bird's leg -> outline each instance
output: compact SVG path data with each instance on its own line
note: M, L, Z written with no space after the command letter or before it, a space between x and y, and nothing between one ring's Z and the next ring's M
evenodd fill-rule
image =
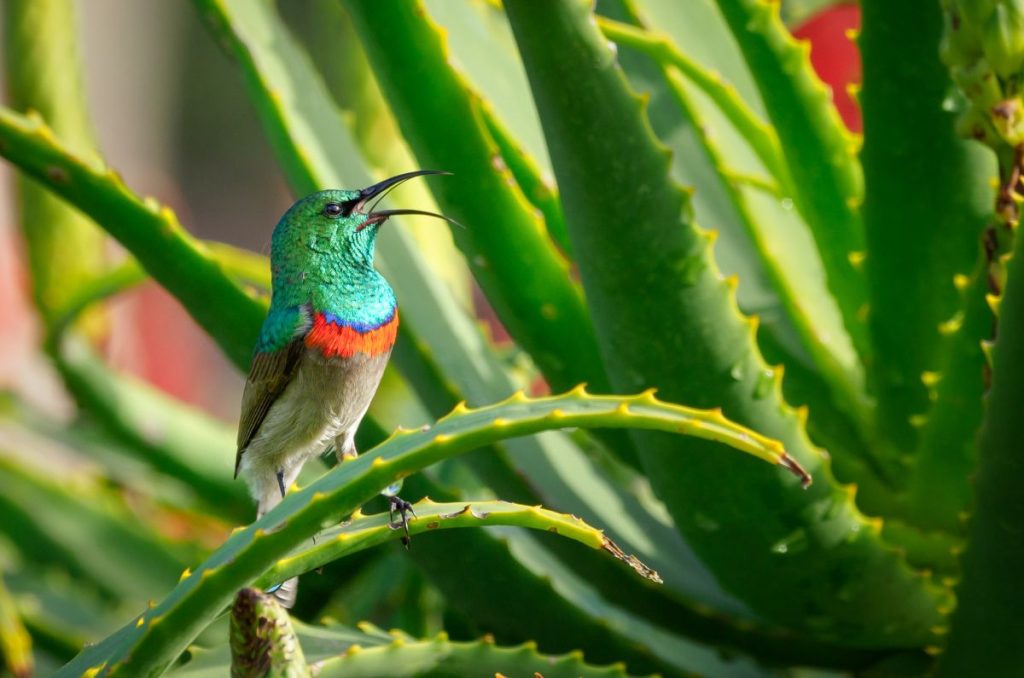
M334 448L336 457L339 463L357 457L358 453L355 447L353 434L350 432L345 432L335 438Z
M277 480L281 498L283 499L286 493L286 489L284 477L284 469L279 469L276 473L276 478Z
M415 519L416 515L411 504L395 495L387 495L389 500L389 527L392 529L403 529L405 533L402 538L402 542L406 549L409 548L411 540L408 523L408 513ZM397 512L399 516L399 520L395 521L395 513Z
M403 545L408 549L411 539L408 526L409 516L416 517L411 504L397 496L397 492L401 489L402 481L397 481L383 490L380 494L387 498L389 503L389 528L394 529L402 529L405 533L402 538ZM335 440L335 453L340 463L358 456L354 441L354 436L350 431L338 436ZM397 512L399 519L394 519Z

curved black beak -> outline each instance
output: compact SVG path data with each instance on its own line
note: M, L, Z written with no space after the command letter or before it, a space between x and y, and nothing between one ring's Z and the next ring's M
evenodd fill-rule
M420 176L431 175L450 175L450 172L438 170L417 170L397 175L360 190L360 195L352 210L355 211L363 211L363 209L368 202L379 196L383 197L383 194L393 187L409 179Z
M376 210L370 213L364 223L360 225L359 230L369 225L382 223L392 216L399 215L414 215L427 216L441 219L453 225L461 228L465 228L462 224L446 216L432 212L413 209L391 209L387 210Z
M374 205L379 203L388 190L409 179L420 176L429 175L451 175L451 172L436 170L417 170L393 176L369 187L362 189L358 200L353 207L353 211L363 212L368 202L378 198ZM384 223L390 216L401 215L413 215L428 216L441 219L461 228L464 228L460 223L446 216L431 212L413 209L400 209L374 210L371 205L371 210L364 221L356 230L361 230L367 226Z

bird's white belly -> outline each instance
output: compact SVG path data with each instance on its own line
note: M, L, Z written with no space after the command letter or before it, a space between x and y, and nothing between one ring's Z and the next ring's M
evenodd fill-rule
M350 441L365 413L382 376L389 355L370 357L362 353L345 359L323 357L315 351L309 351L303 358L295 376L269 410L257 433L242 454L240 472L246 479L255 498L261 502L277 489L276 474L282 470L289 485L304 462L313 456L324 453L336 438Z

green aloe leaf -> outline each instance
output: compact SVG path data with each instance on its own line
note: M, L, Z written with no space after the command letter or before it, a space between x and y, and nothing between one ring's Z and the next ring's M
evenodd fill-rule
M727 135L722 141L717 116L705 117L705 110L690 91L695 87L702 91L753 148L762 162L779 180L783 196L793 194L787 187L788 175L774 129L766 125L740 100L735 88L684 55L665 37L628 25L602 18L599 23L605 35L623 47L640 51L659 63L664 85L694 129L699 130L698 139L716 173L727 200L754 249L767 278L797 336L804 351L831 392L831 398L816 402L812 418L831 401L839 402L836 413L858 428L866 429L871 425L873 413L865 392L863 370L855 354L842 341L845 334L833 304L825 296L812 293L817 286L807 262L805 250L795 242L798 233L807 229L802 223L793 223L795 215L780 207L778 196L767 193L761 187L742 184L726 165L726 149L734 150ZM845 444L831 451L836 455L846 453ZM702 212L695 198L694 212L700 219ZM695 194L708 193L698 186ZM686 159L695 163L691 153Z
M482 113L483 101L449 65L446 42L419 2L388 4L358 1L347 3L376 74L407 142L423 166L444 168L455 174L431 186L443 211L468 226L454 235L478 281L507 329L521 347L528 351L555 391L584 381L599 391L606 391L608 385L580 288L571 279L568 263L550 240L538 214L515 183L507 181L505 163L495 163L501 149L490 135Z
M679 527L722 584L774 622L802 629L815 637L845 644L895 646L928 642L942 617L938 610L947 594L910 570L905 561L879 537L880 525L870 525L856 509L849 494L835 484L819 452L810 444L795 413L782 400L776 375L766 367L754 344L749 324L736 310L734 299L711 258L709 238L693 226L684 192L669 179L667 154L651 135L638 100L630 93L612 52L592 22L586 3L571 0L543 3L507 0L505 5L517 37L545 129L571 237L609 371L618 389L655 385L675 398L722 405L726 412L781 439L820 480L806 492L777 475L757 474L751 465L735 465L729 472L730 482L738 480L745 492L726 499L716 492L722 482L721 471L701 444L647 433L635 435L649 478ZM622 280L634 280L637 272L629 263L638 256L645 261L642 295ZM893 618L889 597L905 601L899 618ZM742 516L760 515L766 520L754 527ZM746 556L741 564L733 557L738 549ZM766 577L774 586L761 587ZM716 528L707 530L709 516Z
M495 113L493 103L484 101L479 111L489 134L500 152L502 159L525 198L542 213L545 226L549 235L562 251L571 258L571 244L568 238L560 201L556 189L544 175L536 160L523 149Z
M409 536L431 531L474 526L504 525L549 531L605 551L626 563L642 576L656 582L662 583L659 575L634 557L628 556L613 542L600 531L588 525L577 517L558 513L539 507L533 507L502 501L462 502L435 503L427 497L414 504L415 518L409 522ZM388 514L364 515L358 511L342 524L318 534L316 544L303 547L280 560L256 582L263 587L314 569L336 559L393 539L395 529Z
M756 114L739 95L734 86L725 82L719 74L710 71L684 53L667 37L627 24L602 18L598 21L602 32L612 41L643 52L658 62L676 69L708 97L746 141L777 184L776 190L785 195L792 195L794 191L777 134L774 129Z
M517 643L537 637L546 653L580 648L591 659L626 662L632 670L687 671L709 674L735 671L747 655L766 665L825 666L852 669L870 666L882 653L815 643L783 630L763 625L746 616L724 614L703 603L687 599L671 588L638 576L621 561L587 556L596 552L572 541L554 538L535 538L521 531L459 531L447 533L444 539L420 540L409 554L453 605L468 615L479 631L492 634L502 643ZM405 487L415 494L425 492L461 507L453 494L420 476L407 480ZM468 580L462 570L450 568L446 553L464 553L464 567L488 572L487 578ZM621 513L635 513L636 507L625 507ZM651 533L659 541L665 537ZM555 561L545 551L557 555Z
M431 19L443 30L452 66L495 111L500 111L502 121L527 154L534 159L543 173L550 173L550 162L536 110L522 93L528 90L528 81L516 48L515 41L504 13L498 3L475 0L421 0ZM343 6L351 0L341 0Z
M32 110L39 114L72 151L83 157L95 157L96 146L89 120L78 59L75 4L69 0L12 0L4 5L3 27L7 83L10 105L19 110ZM23 177L19 183L21 220L36 306L46 320L82 284L103 267L105 258L104 235L86 216L66 204L43 187Z
M117 374L80 343L68 342L56 358L56 364L66 383L82 407L111 434L124 443L123 450L135 456L153 469L184 482L200 503L222 518L243 523L252 515L252 503L243 483L232 478L232 451L235 447L235 434L232 428L128 375Z
M717 0L717 4L743 53L780 140L796 193L793 198L813 233L825 270L827 283L841 311L845 326L859 355L868 354L867 335L863 315L867 302L867 290L863 273L855 264L864 252L864 234L860 214L863 191L861 169L857 160L858 143L846 129L832 104L827 89L816 76L810 64L808 45L801 45L794 40L779 18L779 4L764 0Z
M535 643L527 643L514 647L502 647L487 639L474 642L451 642L445 633L432 639L421 641L398 636L389 644L374 647L351 649L343 654L317 663L318 677L367 677L385 675L397 678L430 675L472 675L485 667L489 674L514 676L541 675L547 678L575 678L579 676L594 676L600 678L624 677L628 675L623 665L597 666L585 662L583 653L575 652L560 656L541 655Z
M88 642L95 642L118 628L120 621L116 605L113 606L81 578L73 578L58 566L24 568L24 563L17 563L6 578L8 588L18 610L38 649L44 649L67 662Z
M641 426L715 439L770 462L800 470L775 442L725 421L718 412L694 410L659 402L649 393L629 398L587 395L581 389L565 395L534 400L518 397L489 407L472 410L460 408L430 429L397 433L375 449L331 471L303 490L289 494L279 506L249 527L236 533L195 571L188 573L165 600L98 645L88 648L61 670L61 675L78 675L91 668L103 675L149 675L163 670L228 602L233 591L253 581L278 560L331 523L351 513L392 482L436 462L504 438L569 426Z
M83 159L67 149L38 117L26 117L0 107L0 154L52 191L91 217L133 254L144 269L182 303L184 307L240 369L248 369L251 354L265 311L265 305L253 298L229 276L204 244L191 237L181 226L172 211L151 199L142 200L128 190L116 173L94 160Z
M152 525L139 518L121 496L81 473L65 473L62 477L43 476L41 469L30 469L5 456L0 459L0 506L9 518L0 527L0 531L17 545L25 561L38 564L60 562L73 574L93 583L113 599L138 604L153 595L170 589L189 558L194 557L195 551L183 544L176 544L156 533ZM68 516L75 516L75 522L68 521Z
M540 674L549 677L596 676L600 678L624 678L628 675L622 665L598 666L586 662L579 652L558 656L541 653L533 642L511 647L496 644L490 637L475 641L451 641L444 633L422 641L398 630L384 632L365 623L359 625L359 630L339 625L311 626L292 620L292 626L306 654L311 668L320 676L378 676L473 675L485 667L487 671L512 676ZM168 673L176 678L219 678L229 672L230 658L225 645L209 649L197 647L190 648L190 661Z
M826 287L816 247L792 200L781 195L777 184L766 190L769 173L751 152L747 136L736 129L736 117L748 120L737 124L746 129L762 117L738 97L738 90L719 72L688 57L679 72L663 57L680 51L663 35L620 26L620 62L633 87L650 98L649 115L654 133L673 150L672 176L684 185L693 187L692 202L696 222L713 226L718 236L717 259L725 274L738 276L737 300L742 310L757 315L761 322L758 339L769 363L785 369L784 392L793 404L809 404L807 426L814 440L827 446L838 476L866 490L859 496L872 499L869 508L893 502L890 487L864 438L873 426L871 404L865 396L863 369L846 333L839 311ZM741 81L743 60L716 8L703 0L661 8L662 3L609 0L597 6L598 11L638 26L648 25L647 12L656 17L658 29L672 30L677 41ZM723 105L743 112L723 115ZM687 82L686 71L703 87ZM598 19L606 29L614 24L607 19Z
M921 374L927 381L929 399L933 401L919 434L920 442L915 455L904 507L908 521L925 529L942 530L950 534L963 534L965 528L964 515L970 511L972 496L972 476L977 460L977 435L982 423L989 366L982 343L990 336L996 320L988 299L990 265L983 247L979 244L976 264L970 276L955 276L954 285L962 294L961 308L939 325L939 332L948 337L938 370ZM919 425L921 417L916 417L914 423Z
M863 25L859 43L863 59L864 83L860 96L866 137L861 155L867 191L863 211L868 256L863 266L870 285L869 321L872 343L871 383L878 400L879 431L905 455L912 454L920 437L915 421L925 416L931 405L927 372L941 374L944 337L939 326L964 307L953 276L969 274L974 263L980 237L996 197L989 178L997 175L994 154L979 144L959 138L955 130L956 113L943 105L953 85L937 49L942 32L942 9L937 2L914 8L880 0L863 2ZM953 416L965 430L976 430L979 411L973 417ZM975 387L966 403L981 396Z
M730 29L718 8L715 0L693 0L684 6L673 0L630 0L645 26L656 27L665 33L696 62L703 65L711 71L720 73L724 81L733 85L740 97L757 117L768 118L754 79L738 45L731 35Z
M1024 664L1024 645L1020 642L1022 627L1019 611L1024 603L1024 588L1015 585L1024 566L1024 532L1021 528L1021 518L1024 514L1024 494L1020 490L1024 480L1020 451L1020 403L1024 401L1024 239L1018 237L1007 273L1008 284L1000 309L999 334L993 350L992 386L979 443L978 465L974 481L974 511L968 530L968 545L962 557L963 579L957 590L957 604L946 654L940 659L939 675L994 675L1019 670Z
M549 537L539 540L522 531L503 529L494 531L458 530L430 539L419 539L408 554L454 607L469 617L478 631L492 634L502 644L518 643L539 637L542 651L552 653L580 649L593 661L608 662L624 661L632 672L658 672L668 676L694 672L704 675L726 674L748 664L742 656L722 657L719 649L694 642L666 629L676 627L653 624L648 613L605 603L605 591L596 590L600 582L589 578L592 568L576 569L581 557L565 558L560 549L553 549L545 542L561 543L590 552L574 541ZM451 567L450 553L460 553L460 568ZM410 489L423 487L423 478L410 479ZM628 581L651 583L629 571ZM600 560L614 566L622 563L605 557ZM466 577L466 572L487 573L480 577ZM664 597L653 604L666 606ZM562 558L552 557L552 549Z
M0 573L0 655L3 659L7 671L16 678L26 678L32 675L34 668L34 664L32 652L32 640L22 621L13 599L4 581L4 577Z

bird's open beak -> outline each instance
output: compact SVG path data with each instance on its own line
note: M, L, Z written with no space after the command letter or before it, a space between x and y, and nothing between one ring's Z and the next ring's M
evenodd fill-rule
M375 198L382 198L388 190L407 180L418 176L431 175L450 175L450 172L438 170L418 170L396 175L361 190L358 200L352 211L364 213L369 205L370 210L365 221L359 226L359 230L374 224L381 224L391 216L404 214L413 215L429 216L444 220L454 225L462 227L459 223L443 215L425 211L408 209L374 210L370 204Z

